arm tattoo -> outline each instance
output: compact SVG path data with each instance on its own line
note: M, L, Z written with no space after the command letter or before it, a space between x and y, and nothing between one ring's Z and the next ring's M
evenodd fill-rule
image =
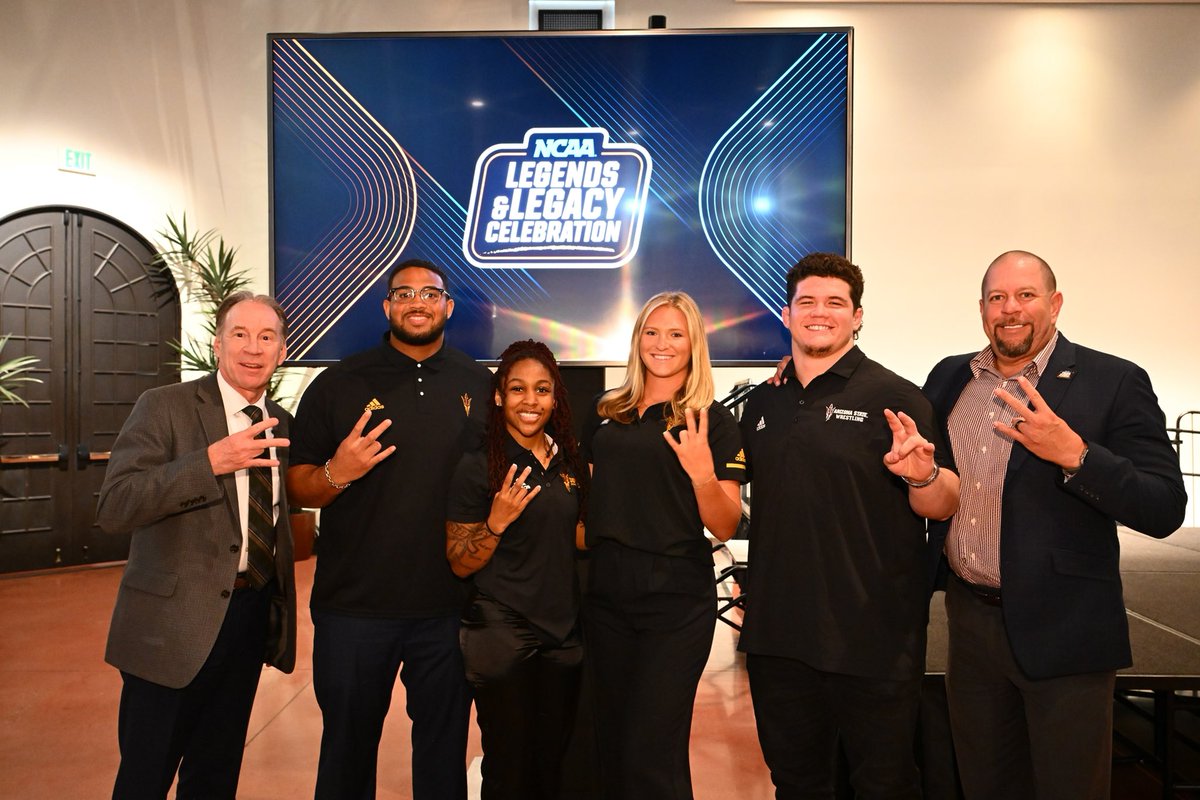
M491 558L499 540L486 529L486 522L466 523L447 521L446 525L447 539L447 557L452 564L457 564L473 572L483 567Z

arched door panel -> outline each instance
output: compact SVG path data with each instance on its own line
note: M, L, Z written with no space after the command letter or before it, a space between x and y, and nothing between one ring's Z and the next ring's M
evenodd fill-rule
M149 266L154 251L137 234L116 221L86 210L57 208L28 211L0 221L0 335L12 334L0 361L24 355L37 356L39 384L24 384L20 390L30 407L6 404L0 410L0 571L7 572L124 559L128 551L128 536L103 534L94 525L95 505L109 450L138 396L146 389L178 380L177 357L167 342L180 336L180 306L175 286Z

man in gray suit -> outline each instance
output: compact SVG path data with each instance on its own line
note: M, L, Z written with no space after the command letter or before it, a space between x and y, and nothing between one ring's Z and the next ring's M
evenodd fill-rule
M118 590L105 659L121 671L123 682L118 725L121 758L113 798L165 798L178 770L177 798L235 798L250 713L263 662L291 673L295 659L295 593L292 546L284 484L289 414L264 396L271 376L285 357L286 316L270 297L240 291L218 308L214 343L219 371L194 381L149 390L140 397L114 445L97 506L97 524L107 532L132 532L129 559Z

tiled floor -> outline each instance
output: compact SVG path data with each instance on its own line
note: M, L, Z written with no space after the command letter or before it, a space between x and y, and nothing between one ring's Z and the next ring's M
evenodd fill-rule
M0 798L19 800L84 800L109 797L118 758L115 733L120 674L103 662L104 640L121 570L115 566L40 575L0 578ZM315 561L297 564L301 608L297 670L289 676L269 669L264 672L251 722L239 796L243 800L300 800L312 796L321 725L311 681L311 627L306 607ZM691 749L696 800L767 800L774 794L757 744L743 659L736 654L733 630L718 623L714 645L697 697ZM398 684L381 751L378 797L382 800L410 799L408 721L403 709L403 688ZM1144 765L1125 762L1114 767L1114 800L1161 797L1161 787ZM467 753L473 764L469 774L477 787L480 745L474 729Z
M80 800L109 797L118 760L115 729L121 680L117 671L103 662L104 641L121 571L119 566L0 580L0 797L27 800ZM297 669L289 676L268 668L263 674L251 721L239 795L242 800L297 800L312 796L321 727L320 713L312 693L311 632L307 603L315 559L296 565L301 605ZM718 623L716 640L699 690L692 741L692 759L697 800L767 800L773 793L756 739L745 673L730 628ZM398 682L381 749L378 797L382 800L410 799L408 721L403 709L403 690ZM482 754L474 727L467 756L475 760Z

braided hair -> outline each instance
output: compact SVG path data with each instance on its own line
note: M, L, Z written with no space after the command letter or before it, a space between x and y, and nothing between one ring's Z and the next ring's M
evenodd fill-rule
M532 340L522 340L511 343L502 353L494 378L495 394L503 398L508 377L514 365L521 361L532 360L545 367L552 381L554 404L546 428L563 455L564 461L573 473L578 483L580 495L580 520L584 518L589 480L589 474L580 457L578 445L572 430L572 420L566 389L555 356L544 343ZM503 406L491 403L486 438L489 494L493 496L501 489L511 463L506 454L507 427Z

